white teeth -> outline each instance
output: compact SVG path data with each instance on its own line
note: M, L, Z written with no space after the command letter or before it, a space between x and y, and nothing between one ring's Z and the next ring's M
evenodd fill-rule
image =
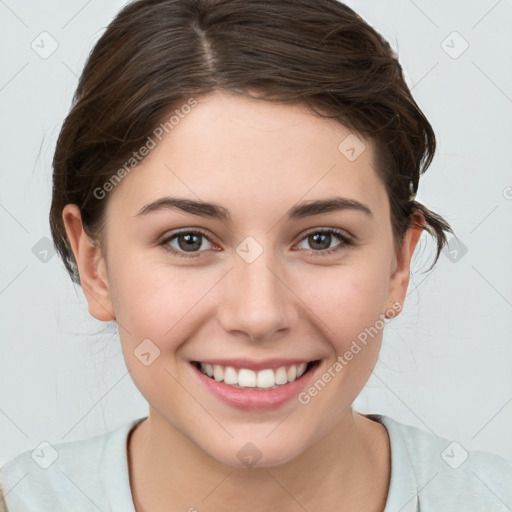
M238 375L236 371L233 367L226 367L224 374L224 383L227 384L237 384L238 382Z
M266 369L268 370L263 370L258 372L257 377L257 381L256 385L260 388L272 388L275 384L275 378L274 371L270 369Z
M252 370L243 368L238 370L232 367L223 367L219 365L213 365L206 363L200 363L201 372L218 381L222 381L226 384L239 388L249 387L263 389L273 389L280 385L284 385L297 379L305 373L307 367L307 363L303 363L299 365L292 365L286 369L285 365L275 370L271 369L266 369L256 372Z
M218 381L222 381L224 378L224 371L222 367L218 365L214 365L213 368L213 375L214 379Z
M247 369L240 369L238 375L238 383L240 387L255 387L256 385L256 374L254 371Z
M295 380L297 376L297 370L296 366L293 365L288 369L287 374L287 378L289 382L291 382Z
M280 385L285 384L288 382L287 377L287 373L285 367L282 367L278 368L275 374L275 384Z

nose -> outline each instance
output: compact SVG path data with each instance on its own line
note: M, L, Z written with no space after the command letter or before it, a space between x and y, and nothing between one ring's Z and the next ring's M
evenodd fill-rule
M287 284L282 266L276 264L276 260L272 255L270 250L266 250L254 261L249 263L236 255L234 267L223 282L218 313L219 321L226 332L240 336L241 332L253 342L273 341L277 338L285 335L297 321L299 317L296 304L297 299Z

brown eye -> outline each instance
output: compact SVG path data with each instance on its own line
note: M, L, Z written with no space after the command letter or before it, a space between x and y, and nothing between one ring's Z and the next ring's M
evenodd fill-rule
M197 257L201 255L201 253L208 249L204 243L206 241L211 244L211 242L205 234L199 231L181 231L170 236L163 240L161 244L165 249L176 255L186 257Z
M348 246L354 245L351 239L341 231L331 228L328 229L319 229L312 231L303 238L301 242L306 240L311 249L312 256L322 256L331 254ZM342 242L331 248L331 244L337 239Z

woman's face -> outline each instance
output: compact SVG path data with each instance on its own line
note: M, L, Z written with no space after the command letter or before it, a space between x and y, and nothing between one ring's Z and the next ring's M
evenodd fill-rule
M388 196L374 169L372 146L339 124L316 116L301 107L275 104L216 92L198 99L199 103L181 118L141 164L132 170L107 196L105 243L107 260L91 259L97 267L87 278L88 266L79 263L91 314L105 321L112 310L118 324L124 357L133 380L151 406L151 419L179 432L212 457L234 467L246 464L245 456L260 457L259 466L281 464L297 456L349 416L350 407L371 374L379 354L384 317L397 315L408 285L410 258L419 234L410 230L399 254L394 251ZM292 362L299 371L312 360L318 362L294 383L278 385L276 389L254 389L254 380L263 387L293 379ZM221 374L218 368L213 378L203 375L194 362L211 363L234 368ZM218 209L194 204L188 211L171 206L170 198L217 205ZM305 205L339 198L338 207L309 208ZM241 389L215 380L240 377Z

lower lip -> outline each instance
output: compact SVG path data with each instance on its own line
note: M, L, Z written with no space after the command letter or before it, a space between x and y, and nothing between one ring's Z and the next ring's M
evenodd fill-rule
M270 390L265 390L243 389L235 388L213 379L204 374L192 362L191 365L199 379L214 395L225 403L235 408L245 410L269 410L278 408L299 394L306 387L319 365L318 360L309 370L298 379L292 382Z

